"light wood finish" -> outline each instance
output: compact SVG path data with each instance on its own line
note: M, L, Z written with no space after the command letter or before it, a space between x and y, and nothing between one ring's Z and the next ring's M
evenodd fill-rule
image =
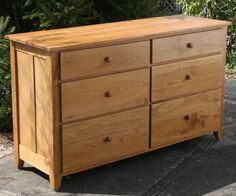
M153 105L152 108L152 119L151 146L154 147L161 146L166 143L178 142L178 140L182 140L184 138L188 138L201 133L209 133L209 130L213 131L219 129L220 125L221 113L221 89L215 90L200 94L186 97L173 100Z
M63 83L62 86L62 120L63 122L90 117L107 113L145 105L149 103L149 69L141 69L143 70L134 71L123 73L106 76L99 77L91 79L81 80L73 82Z
M20 140L19 123L19 111L18 92L18 87L17 60L15 47L15 43L11 41L10 42L10 49L11 67L11 86L12 102L12 106L13 124L13 128L14 146L14 152L16 164L17 167L20 168L24 165L24 162L21 158L20 160L19 149Z
M222 78L223 82L221 90L222 90L221 93L221 111L222 109L221 118L221 127L215 132L214 133L215 136L217 140L219 140L223 137L224 133L224 92L225 76L225 66L224 66L222 68ZM223 50L222 48L223 61L223 65L227 64L226 63L226 58L227 42L227 36L224 36L224 44L222 46ZM227 35L227 31L228 29L227 27L223 27L224 34Z
M58 189L61 185L61 181L62 177L61 173L61 149L60 145L61 141L61 132L59 124L60 118L60 111L59 107L60 101L58 78L59 77L58 68L58 54L51 54L50 57L41 58L36 56L34 57L35 69L35 83L36 109L37 113L36 114L37 136L37 153L43 157L47 157L50 161L50 165L49 174L51 186L54 189Z
M49 175L50 183L52 189L60 189L62 180L62 133L60 124L61 120L61 87L59 83L59 74L60 76L59 69L59 54L57 53L51 53L50 57L48 59L48 66L50 67L49 76L50 80L49 85L50 83L50 88L47 90L50 90L51 106L51 110L52 118L50 123L52 132L51 130L49 133L49 149L50 158L49 156L50 164L50 171Z
M224 45L225 37L224 31L221 29L217 30L184 35L155 39L153 41L153 56L152 61L154 64L157 63L161 63L171 61L178 59L182 59L186 58L191 57L220 52L222 51L222 45Z
M61 185L62 174L61 147L61 141L60 112L60 100L59 67L59 53L48 53L25 46L24 45L16 44L16 49L17 69L12 67L13 71L17 71L17 75L18 89L18 96L19 102L17 106L19 107L19 135L17 136L19 141L18 145L16 146L19 150L18 154L18 158L16 157L18 167L21 167L25 161L41 170L49 175L51 186L54 189L58 189ZM13 119L17 119L15 115Z
M34 86L34 72L33 57L32 55L17 51L18 73L18 85L19 107L19 119L20 139L20 144L30 149L31 151L36 152L36 138L35 117L35 106L34 101L35 103Z
M152 102L157 102L179 97L193 94L205 91L212 89L220 88L223 84L222 75L222 67L224 67L224 62L222 54L217 55L179 62L176 63L166 64L162 66L157 66L152 68Z
M172 16L151 18L112 23L94 25L53 30L34 32L24 33L12 35L7 35L6 37L17 42L38 48L49 51L80 49L109 45L146 40L158 37L169 36L179 34L183 34L207 30L211 29L222 28L222 26L227 26L231 24L230 22L193 17L191 16L178 15Z
M52 130L52 112L50 111L52 107L52 101L51 93L52 89L50 84L51 72L51 67L47 64L45 59L42 59L38 57L34 57L35 71L35 89L36 105L36 118L37 136L38 140L37 141L37 153L44 157L50 158L49 157L49 130Z
M63 126L63 173L67 174L72 172L75 170L83 170L91 166L111 161L120 157L146 150L148 149L149 124L149 120L148 116L149 112L148 106L143 108L101 117L78 122Z
M10 39L11 53L13 124L14 130L15 154L16 163L18 168L22 167L25 161L35 167L49 175L50 183L53 190L61 187L62 176L71 174L157 149L183 141L210 133L219 139L223 136L224 67L225 63L227 27L229 22L213 20L181 15L170 16L79 27L27 33L5 36Z
M42 156L33 152L29 149L28 148L21 145L19 145L19 149L21 158L28 163L39 169L44 172L44 173L49 174L49 160Z
M138 69L146 67L147 68L150 63L150 41L144 41L146 42L141 42L119 45L99 48L66 52L61 53L61 80L69 80L75 78L84 78L99 75L101 75L128 70Z

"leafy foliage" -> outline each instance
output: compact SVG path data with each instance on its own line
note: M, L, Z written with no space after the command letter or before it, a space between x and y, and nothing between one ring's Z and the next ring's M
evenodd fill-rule
M0 19L0 57L1 55L0 62L0 121L0 130L11 130L12 126L12 122L11 115L12 112L11 107L11 86L10 69L9 50L9 45L7 40L3 39L4 34L7 33L11 33L13 32L15 28L14 27L8 28L8 26L10 19L9 17L5 17L1 16Z
M156 0L147 0L137 1L117 0L116 1L110 0L98 0L94 1L94 6L96 10L97 10L100 17L99 18L99 22L109 22L118 21L148 17L154 16L158 15L158 1Z
M233 73L235 68L236 68L236 1L234 0L179 0L180 5L181 4L183 11L183 13L190 15L201 16L210 18L223 20L227 20L232 22L232 26L229 29L228 38L227 57L226 74L231 74Z
M34 24L38 29L49 29L54 28L69 27L79 25L91 24L96 22L98 17L96 11L93 7L93 1L89 0L54 0L48 1L42 0L32 1L27 2L26 6L34 7L33 11L27 12L23 19L27 19L31 20L38 21L38 22Z

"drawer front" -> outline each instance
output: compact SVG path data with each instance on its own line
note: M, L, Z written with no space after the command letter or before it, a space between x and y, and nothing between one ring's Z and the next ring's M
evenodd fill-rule
M161 147L166 145L176 143L188 139L210 132L214 131L220 128L221 122L222 104L222 98L221 89L215 90L200 94L186 97L153 105L152 108L152 116L151 147Z
M150 63L150 44L149 40L144 42L140 42L120 45L99 48L83 50L69 52L65 52L61 53L61 79L66 80L76 78L83 78L98 75L102 75L121 71L147 67Z
M99 165L137 153L142 152L148 149L149 121L149 107L145 107L129 111L114 114L92 119L81 121L63 126L63 173L66 174L76 171L82 170Z
M81 80L73 82L62 83L62 119L64 122L67 121L89 117L104 114L111 112L132 108L149 104L149 69L141 69L143 70L134 71L123 73L89 79Z
M152 61L154 64L179 59L207 54L222 51L225 46L225 34L223 30L215 30L213 31L209 31L191 34L177 36L155 39L153 41L153 57Z
M166 100L186 95L190 95L192 94L214 89L221 87L223 85L224 73L224 61L222 55L215 55L213 56L190 60L174 63L158 66L152 68L152 101L154 102Z

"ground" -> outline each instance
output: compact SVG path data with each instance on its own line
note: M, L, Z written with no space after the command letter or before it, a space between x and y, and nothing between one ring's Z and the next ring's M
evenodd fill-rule
M225 117L224 124L225 134L222 140L217 142L211 134L149 153L90 170L63 178L62 189L58 192L52 191L49 187L48 176L27 164L22 170L17 170L15 167L12 153L10 151L2 156L3 151L0 151L0 196L9 195L78 195L86 194L89 195L147 195L193 196L204 195L209 196L236 195L236 80L226 80L225 103Z
M0 159L8 155L13 153L13 142L12 133L0 133Z

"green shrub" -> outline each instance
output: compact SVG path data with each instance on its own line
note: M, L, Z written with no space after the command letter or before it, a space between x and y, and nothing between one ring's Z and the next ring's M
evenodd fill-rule
M192 15L205 17L210 18L223 20L227 20L232 22L232 26L230 26L228 36L227 57L226 74L233 74L233 70L235 69L236 65L236 8L236 1L234 0L178 0L178 1L182 7L183 13L188 15Z
M48 29L65 27L69 27L81 25L91 24L97 22L98 15L96 11L93 7L93 0L49 0L51 1L45 0L29 0L25 6L28 7L33 7L34 9L25 13L23 17L24 20L31 20L35 21L34 25L36 29Z
M156 16L158 15L160 10L158 7L158 0L144 0L140 1L124 0L115 0L117 1L111 0L98 0L94 1L94 6L98 13L99 17L99 22L107 22L120 21L132 19L143 18L147 17Z
M0 68L0 131L8 131L12 129L12 120L11 115L12 117L11 102L11 84L9 54L9 45L8 41L3 38L5 33L10 33L14 31L14 27L10 28L8 28L8 26L10 19L9 17L2 17L4 16L0 17Z
M28 0L24 8L26 11L28 7L34 8L33 10L26 12L23 18L25 20L32 20L36 21L34 24L34 28L43 29L48 29L74 26L108 22L117 21L156 16L160 15L161 13L163 16L164 12L159 12L164 8L158 6L161 0L144 0L140 1L126 0L115 0L117 1L109 0L50 0L52 1L44 0Z

